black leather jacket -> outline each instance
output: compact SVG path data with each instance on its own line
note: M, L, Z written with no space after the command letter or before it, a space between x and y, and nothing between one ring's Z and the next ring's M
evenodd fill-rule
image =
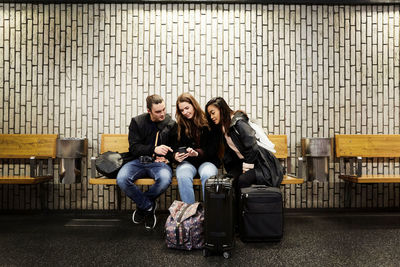
M264 184L270 186L279 186L283 178L283 169L281 164L272 153L262 147L258 146L254 131L248 123L249 120L246 114L240 111L235 113L232 119L228 134L239 151L244 156L244 160L240 160L237 155L227 144L224 137L225 150L223 162L226 170L230 172L235 169L242 168L242 161L255 165L257 184Z
M129 128L129 133L128 137L129 143L129 151L135 160L136 159L143 155L152 156L154 152L156 135L157 131L160 131L159 135L157 145L165 144L164 145L172 146L176 137L176 122L167 114L164 121L155 123L156 122L151 121L150 116L147 112L136 117L132 118ZM172 152L170 152L165 156L171 163L173 159Z

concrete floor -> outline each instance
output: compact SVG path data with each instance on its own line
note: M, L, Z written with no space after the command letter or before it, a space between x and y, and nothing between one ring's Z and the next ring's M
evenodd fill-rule
M285 210L285 231L283 240L278 243L242 243L238 238L230 259L225 259L221 256L203 257L201 251L182 251L167 249L164 242L164 224L167 214L158 214L158 223L155 230L150 232L146 231L143 225L134 225L131 221L131 214L124 213L114 214L53 213L41 214L0 214L0 266L142 266L274 266L400 266L400 211L357 211L317 210Z

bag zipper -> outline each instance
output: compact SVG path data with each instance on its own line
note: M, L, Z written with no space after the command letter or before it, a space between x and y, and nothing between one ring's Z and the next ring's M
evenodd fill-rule
M275 197L280 196L279 194L266 196L265 194L252 194L250 197L249 194L244 194L243 196L242 194L242 199L247 199L245 200L253 202L257 199L278 199ZM277 202L279 201L274 201Z

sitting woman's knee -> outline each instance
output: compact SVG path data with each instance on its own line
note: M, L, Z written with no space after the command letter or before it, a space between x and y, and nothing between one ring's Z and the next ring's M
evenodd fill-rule
M188 179L192 180L195 175L197 171L195 167L189 163L186 163L186 162L177 166L176 171L177 180L178 179Z
M199 168L199 174L201 179L207 179L212 176L218 174L218 170L214 164L209 162L204 162Z

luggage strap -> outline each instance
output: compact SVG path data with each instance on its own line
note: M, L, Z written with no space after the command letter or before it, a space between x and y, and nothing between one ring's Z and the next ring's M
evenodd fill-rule
M175 231L176 235L177 245L181 245L180 242L180 237L179 239L180 234L179 233L179 229L181 222L181 220L186 211L189 207L191 205L187 204L181 212L177 220L177 223Z

